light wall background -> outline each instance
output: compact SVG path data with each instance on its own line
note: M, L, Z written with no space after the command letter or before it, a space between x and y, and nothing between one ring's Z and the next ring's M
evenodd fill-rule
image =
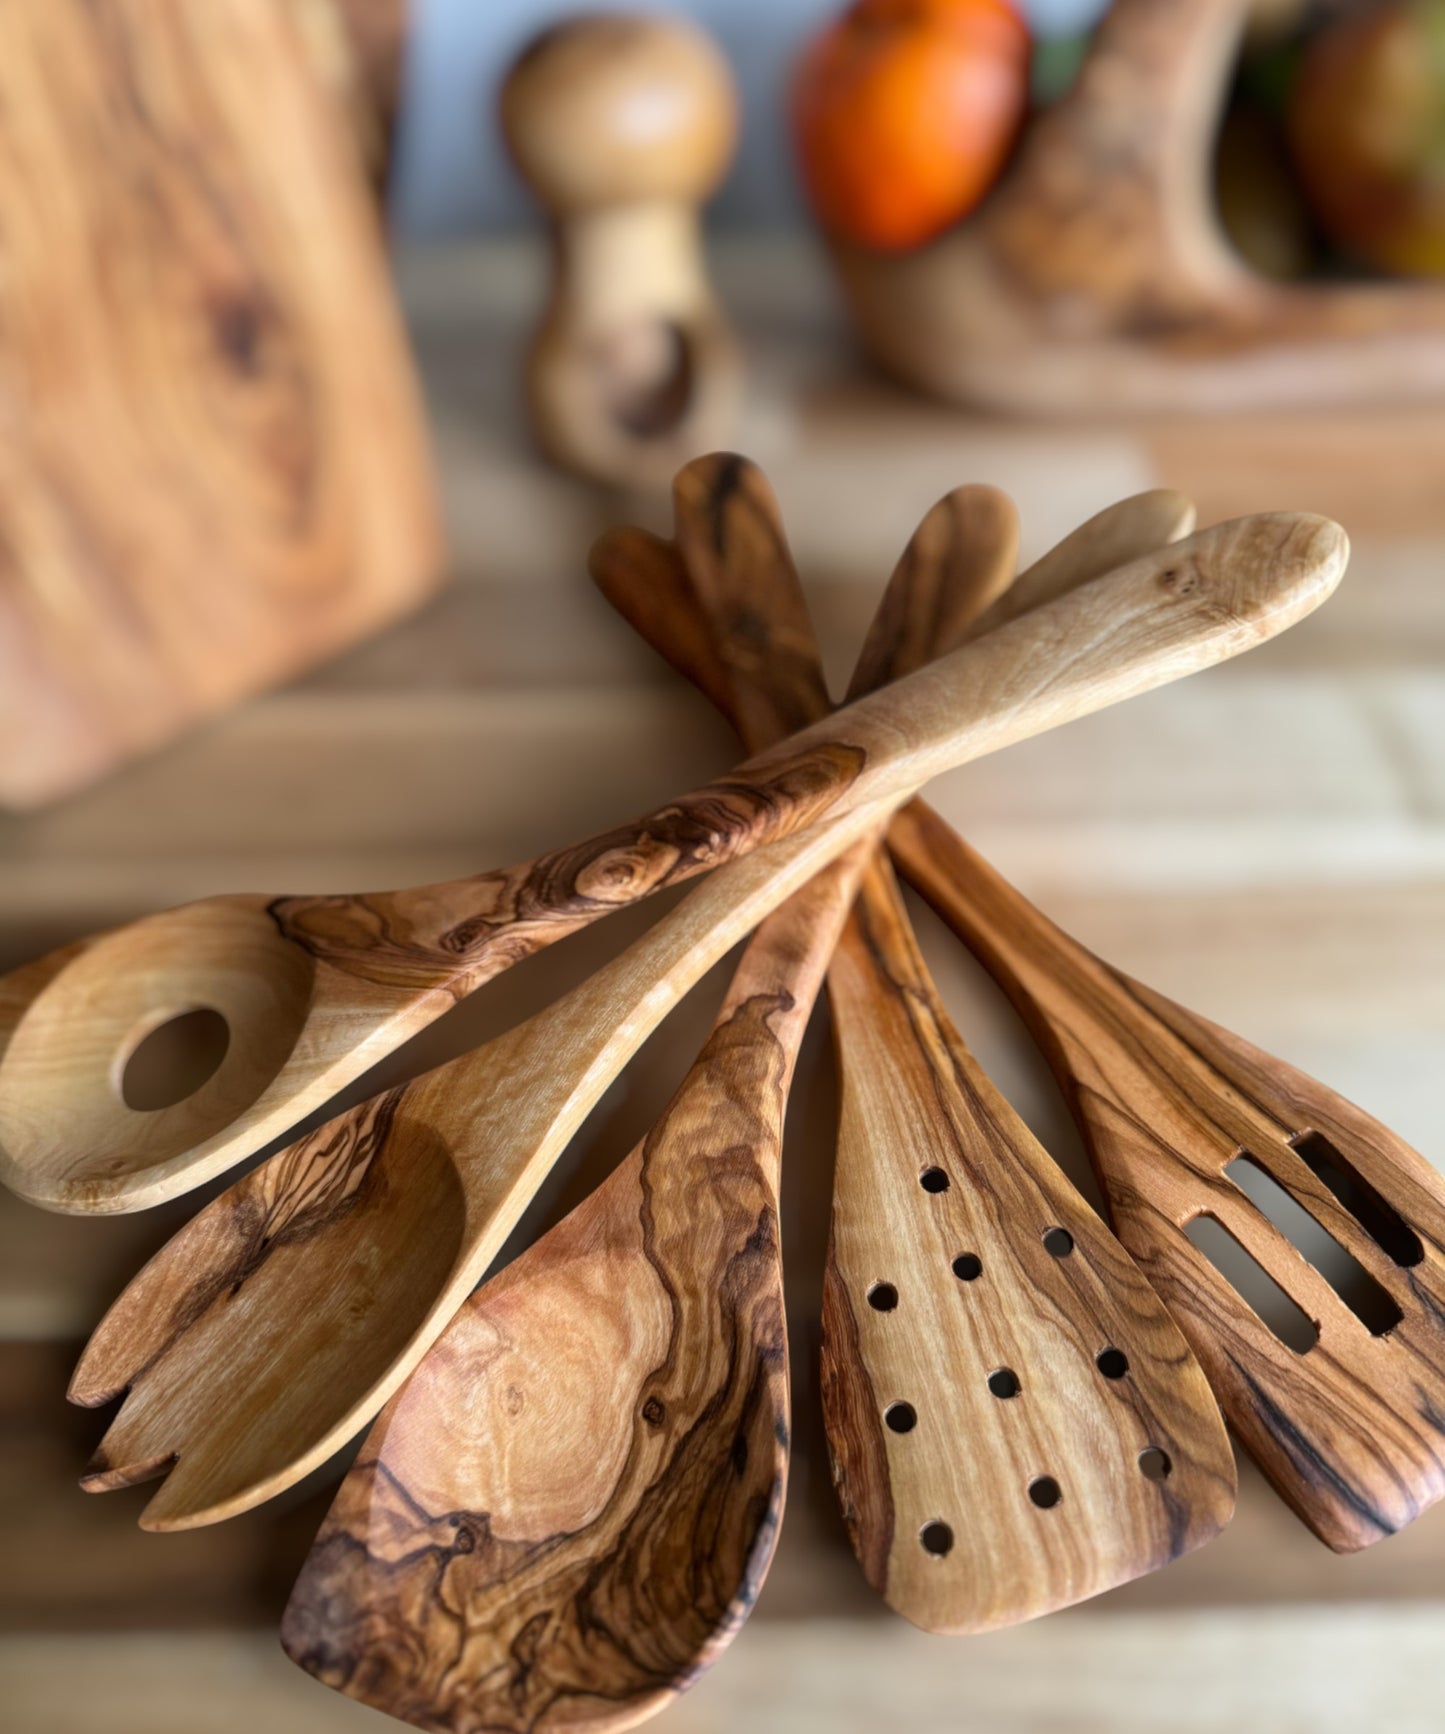
M514 228L531 220L528 200L505 159L493 119L497 86L510 60L532 33L561 16L588 8L570 0L411 0L413 16L406 94L393 199L393 220L403 235L435 236ZM714 209L718 222L737 226L786 224L800 209L782 117L786 74L801 41L823 21L842 10L843 0L678 0L669 9L695 16L718 38L731 59L744 101L744 128L738 159ZM1041 31L1083 28L1100 12L1104 0L1022 0ZM633 0L614 0L610 10L633 9Z

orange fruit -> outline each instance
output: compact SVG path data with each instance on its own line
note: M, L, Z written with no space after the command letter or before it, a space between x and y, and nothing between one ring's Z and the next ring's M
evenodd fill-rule
M923 245L974 209L996 180L1016 140L1027 109L1031 42L1027 26L1013 0L860 0L807 46L794 72L789 107L808 199L825 229L844 239L883 250L902 251Z

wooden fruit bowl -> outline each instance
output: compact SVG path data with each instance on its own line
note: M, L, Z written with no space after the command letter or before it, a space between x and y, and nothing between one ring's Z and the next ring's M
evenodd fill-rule
M899 256L834 243L835 258L857 327L875 358L905 382L947 398L1004 410L1044 415L1414 402L1445 399L1445 285L1421 283L1279 283L1257 276L1233 251L1215 217L1209 183L1212 143L1250 0L1116 0L1100 25L1073 89L1032 121L1013 165L986 205L923 251Z

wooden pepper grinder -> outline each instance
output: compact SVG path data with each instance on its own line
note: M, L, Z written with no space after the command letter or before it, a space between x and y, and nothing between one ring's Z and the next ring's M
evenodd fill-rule
M740 392L738 348L705 276L699 209L732 160L738 129L737 101L727 63L713 41L692 25L653 16L589 15L546 30L516 60L503 88L500 120L516 166L549 212L554 240L552 296L531 350L528 393L539 438L553 459L592 478L627 485L663 484L687 458L731 442Z

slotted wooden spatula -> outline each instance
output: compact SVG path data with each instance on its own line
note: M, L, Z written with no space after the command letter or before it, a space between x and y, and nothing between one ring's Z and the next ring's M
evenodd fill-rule
M851 1537L867 1577L897 1611L931 1631L981 1631L1046 1613L1154 1569L1214 1535L1233 1509L1234 1464L1215 1402L1186 1344L1136 1267L990 1084L950 1024L922 961L885 860L871 864L830 975L844 1088L824 1317L823 1380L830 1449ZM604 544L594 572L665 651L674 614L689 612L711 624L717 647L711 684L750 741L829 708L810 625L771 494L758 471L705 459L685 469L677 484L678 543L690 595L677 592L650 539ZM956 637L1010 577L1017 532L988 490L961 490L929 514L897 571L855 677L854 692L887 679L901 643L924 647L932 632ZM1061 587L1082 574L1064 557L1048 568Z

